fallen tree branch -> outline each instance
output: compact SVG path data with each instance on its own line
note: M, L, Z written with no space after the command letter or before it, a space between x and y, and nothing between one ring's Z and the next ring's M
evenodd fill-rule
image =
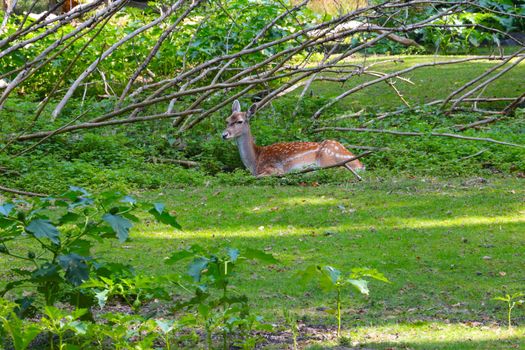
M487 59L491 57L485 56L472 56L474 57L469 57L457 59L432 62L417 64L408 68L385 75L381 77L361 84L348 90L334 98L317 110L312 116L312 120L317 120L325 110L344 98L354 93L367 87L397 76L419 69L426 67L431 67L443 65L448 65ZM492 57L493 60L507 58L505 57Z
M498 121L502 119L502 117L498 116L494 117L492 117L478 121L465 125L456 128L456 130L461 131L463 131L467 129L476 127L478 126L487 124L492 123Z
M482 150L474 154L460 158L459 157L458 161L463 161L480 155L486 151L488 150L486 149L482 149Z
M443 103L444 100L435 100L425 104L408 109L404 108L393 111L380 114L379 116L368 121L360 125L360 127L364 127L391 116L399 115L400 114L410 112L416 112L421 111L424 107L428 107ZM473 103L482 102L489 103L496 102L494 103L505 101L515 101L515 98L467 98L462 101L462 103ZM457 101L454 98L452 101L453 102Z
M428 133L416 132L410 132L391 130L379 129L357 128L335 127L324 127L313 130L313 132L336 131L366 132L373 133L382 133L394 135L399 136L413 136L422 137L426 136L445 137L452 138L485 142L493 143L510 146L514 147L525 148L525 145L517 144L493 139L489 138L482 138L446 133L440 133L432 132Z
M200 166L200 163L193 161L187 160L171 159L163 158L151 157L150 160L154 163L164 163L179 164L188 168L196 167Z
M506 107L504 109L502 112L504 114L508 114L514 111L520 104L525 102L525 93L522 94L522 95L518 97L511 103Z
M27 196L38 197L47 197L48 195L43 194L39 193L24 191L19 190L10 188L3 186L0 185L0 191L10 193Z
M134 123L164 119L176 117L184 115L192 114L202 112L201 108L196 110L187 110L182 112L178 112L167 114L166 113L142 117L138 117L131 119L127 119L111 120L102 122L94 123L90 122L69 126L64 127L51 131L46 131L23 135L17 137L17 141L24 141L33 139L37 139L60 134L68 132L74 131L82 129L89 129L108 126Z

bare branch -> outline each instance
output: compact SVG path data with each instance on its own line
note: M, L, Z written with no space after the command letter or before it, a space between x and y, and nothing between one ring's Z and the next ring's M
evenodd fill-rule
M0 185L0 191L20 195L36 197L47 197L47 195L39 193L24 191L10 188Z
M438 133L434 132L426 133L418 132L402 131L379 129L357 128L333 127L324 127L313 130L313 132L338 131L353 132L359 132L382 133L389 134L399 136L412 136L423 137L427 136L444 137L452 138L485 142L494 143L502 145L510 146L514 147L525 148L525 145L518 144L502 141L496 140L489 138L480 138L447 133Z

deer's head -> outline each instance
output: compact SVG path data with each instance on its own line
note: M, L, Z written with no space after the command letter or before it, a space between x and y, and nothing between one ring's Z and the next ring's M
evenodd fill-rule
M239 101L235 100L232 106L232 113L226 120L227 126L222 135L222 139L227 140L232 139L240 137L245 134L249 133L249 122L251 118L255 113L257 108L256 104L252 105L247 112L241 112L241 107Z

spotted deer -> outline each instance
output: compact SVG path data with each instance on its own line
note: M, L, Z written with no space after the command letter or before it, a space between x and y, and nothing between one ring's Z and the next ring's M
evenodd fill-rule
M249 123L257 108L256 104L252 105L247 112L242 112L239 101L235 100L232 107L232 113L226 120L227 126L222 135L223 140L235 139L243 163L252 174L257 177L273 175L282 175L297 170L313 167L327 167L342 163L346 159L350 159L355 156L337 141L327 140L320 142L299 142L279 143L267 146L257 146L252 135ZM364 165L357 159L343 164L346 168L360 178L356 171L365 169Z

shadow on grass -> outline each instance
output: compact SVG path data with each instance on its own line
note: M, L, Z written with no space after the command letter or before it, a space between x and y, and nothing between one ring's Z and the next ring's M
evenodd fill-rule
M324 293L313 284L305 286L298 283L295 273L311 264L331 264L347 272L353 267L372 267L382 271L393 283L388 285L371 282L371 297L367 299L349 297L343 316L349 324L363 325L388 320L413 322L418 320L491 321L502 319L504 310L490 298L505 292L522 290L523 249L525 245L522 191L509 192L514 186L501 188L492 187L423 192L418 191L386 194L384 189L336 188L230 188L177 191L162 196L169 206L176 209L184 231L173 231L160 226L138 226L131 241L121 245L116 242L97 247L99 255L131 263L141 272L151 274L185 271L189 262L185 261L176 266L166 266L162 261L176 251L192 245L262 249L275 255L282 263L271 266L250 263L239 267L239 273L233 282L239 291L249 295L257 309L273 317L285 307L296 310L311 322L332 322L329 316L319 310L332 306L332 295Z
M395 324L389 323L383 326L375 327L359 327L349 336L343 336L339 341L334 332L319 332L329 339L316 343L310 341L311 346L305 346L308 350L321 349L377 349L456 349L460 350L475 349L521 349L525 344L525 327L517 327L509 330L505 327L471 325L459 323L423 322L410 324L406 323ZM305 339L315 339L316 332L305 333Z
M391 280L392 284L370 283L371 297L364 299L346 293L343 308L344 324L359 327L406 322L459 322L476 321L490 323L504 318L504 309L490 298L505 292L523 290L523 254L525 243L523 215L524 210L522 181L502 186L464 189L459 188L422 191L415 186L408 190L365 186L304 188L292 187L231 187L171 191L158 198L176 211L184 231L169 230L164 226L144 224L135 228L131 241L120 244L117 240L95 246L95 255L134 265L139 272L147 274L184 273L190 261L184 261L175 266L164 265L164 259L174 252L193 244L213 246L262 249L275 255L282 263L269 266L250 262L240 266L232 284L238 292L247 294L258 313L278 322L283 308L297 312L305 323L334 325L333 317L321 311L333 305L333 294L323 292L314 284L303 285L297 282L296 272L313 264L331 264L347 272L352 267L376 267ZM399 348L438 349L454 348L454 342L425 343L407 340L407 346ZM369 348L399 347L369 340ZM490 346L492 339L479 341L479 346ZM517 314L516 323L523 323L522 316ZM4 272L8 262L1 262Z
M409 349L418 350L481 350L508 349L522 349L525 344L523 338L517 337L513 338L488 340L479 340L479 341L468 339L453 341L445 341L441 342L437 341L433 342L405 342L395 343L391 342L369 343L360 344L360 346L355 348L346 346L336 345L331 346L321 345L316 345L305 348L311 350L348 350L359 349L364 350L369 349L380 350L405 350Z
M405 228L417 228L419 221L422 227L457 226L481 223L505 223L522 220L516 216L523 204L519 193L514 195L500 191L493 191L489 188L458 191L450 190L428 193L411 192L386 194L384 190L360 190L340 188L249 188L235 187L222 190L177 191L158 199L167 201L178 212L180 221L186 232L194 234L205 231L215 231L215 234L230 234L243 235L245 231L257 230L260 226L285 228L291 226L296 229L338 228L353 231L367 229L372 225L379 226Z

